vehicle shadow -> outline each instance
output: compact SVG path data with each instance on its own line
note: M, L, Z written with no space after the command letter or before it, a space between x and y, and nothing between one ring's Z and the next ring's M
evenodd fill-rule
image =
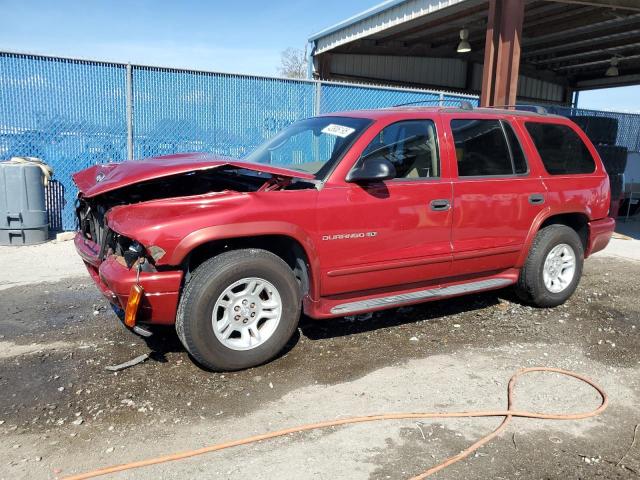
M471 295L416 304L411 306L395 308L362 315L323 320L316 320L303 316L300 322L300 332L307 338L311 340L318 340L352 335L422 321L442 321L451 315L479 310L499 304L501 299L518 302L510 289L505 289Z
M426 320L435 322L446 321L447 317L452 315L479 310L498 305L502 299L518 303L519 301L510 289L499 290L423 303L410 306L395 308L362 315L323 320L314 320L302 314L299 327L280 353L273 359L283 357L294 348L303 336L312 341L360 334L372 331ZM151 351L150 359L164 364L168 361L166 355L170 353L185 352L185 348L180 341L173 326L155 326L153 330L153 335L143 339ZM207 368L200 365L189 355L190 359L203 371L210 372Z
M153 335L149 337L142 337L150 351L150 360L162 363L168 363L166 355L171 353L182 352L186 352L193 363L201 370L207 372L213 371L199 364L186 350L182 344L173 326L154 326L153 331ZM300 331L296 330L292 337L274 359L279 358L285 355L294 348L300 339Z

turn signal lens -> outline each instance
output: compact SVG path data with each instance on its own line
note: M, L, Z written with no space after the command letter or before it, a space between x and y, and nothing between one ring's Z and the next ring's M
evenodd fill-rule
M132 328L135 326L138 309L140 303L144 292L143 288L137 284L132 286L129 297L127 303L125 313L124 322L127 327Z

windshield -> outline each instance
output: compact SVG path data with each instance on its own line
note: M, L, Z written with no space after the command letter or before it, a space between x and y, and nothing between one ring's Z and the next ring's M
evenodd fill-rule
M314 117L297 122L289 126L259 147L245 159L246 161L282 167L314 174L318 178L323 178L365 128L370 124L371 120L360 118L338 117Z

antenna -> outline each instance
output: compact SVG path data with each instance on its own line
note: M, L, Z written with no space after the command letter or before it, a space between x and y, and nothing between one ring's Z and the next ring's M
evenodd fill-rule
M438 100L426 100L410 102L399 104L393 105L393 108L398 107L413 105L425 103L437 103L439 104L441 100L437 99Z

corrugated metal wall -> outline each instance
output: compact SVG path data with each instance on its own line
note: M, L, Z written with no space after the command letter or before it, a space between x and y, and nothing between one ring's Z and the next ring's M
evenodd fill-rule
M548 103L560 103L564 101L564 88L560 85L550 82L533 78L523 75L519 75L518 93L518 97ZM476 91L481 91L483 69L483 65L479 64L473 64L472 89Z
M415 27L426 22L433 22L457 12L472 12L475 7L488 4L486 0L390 0L309 37L315 48L313 52L317 69L324 79L351 79L376 83L402 84L435 88L480 92L482 81L482 65L462 58L449 58L413 56L364 54L340 52L342 46L364 38L375 43L378 39L387 40L389 34L415 31ZM552 103L564 102L566 98L564 85L532 77L523 72L519 79L518 97L529 100ZM479 19L469 20L473 23ZM437 43L437 38L432 39Z
M472 66L470 91L480 92L482 83L482 64L472 64L460 59L352 54L331 54L330 59L331 78L338 78L377 82L400 83L420 85L446 89L466 89L468 64ZM529 77L525 75L519 75L518 97L533 101L548 103L562 103L564 99L564 87L554 83Z
M357 77L375 80L382 82L395 82L411 84L440 85L446 85L446 88L465 88L467 68L467 62L457 59L397 56L362 55L354 54L331 54L331 75L340 75L348 77Z

